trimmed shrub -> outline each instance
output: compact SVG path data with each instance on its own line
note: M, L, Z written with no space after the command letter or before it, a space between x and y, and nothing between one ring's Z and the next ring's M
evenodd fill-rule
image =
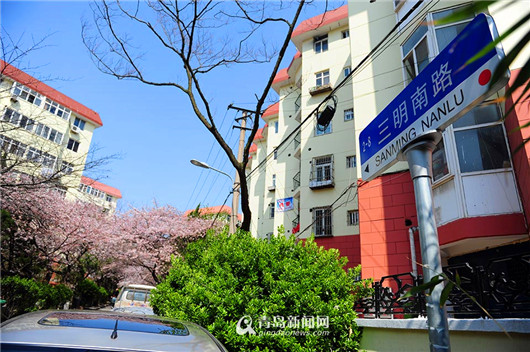
M85 280L80 281L76 287L75 292L74 307L77 308L80 306L85 307L89 307L98 306L108 300L109 296L108 292L104 288L99 286L93 281L88 279L83 279Z
M317 245L312 238L305 241L298 241L293 237L287 238L282 235L269 240L257 239L241 231L236 234L208 235L205 239L189 244L183 258L174 258L168 277L152 292L151 303L158 314L194 322L206 328L231 351L352 351L359 348L360 330L355 324L354 299L353 292L365 292L366 288L363 282L356 283L354 279L360 273L360 267L347 271L343 269L348 259L340 256L336 249L327 250Z
M2 296L6 301L1 314L2 321L21 314L41 309L52 309L61 308L65 303L71 299L72 295L72 291L64 285L59 285L53 286L46 283L41 283L31 279L21 278L17 276L3 277L0 281L2 292Z

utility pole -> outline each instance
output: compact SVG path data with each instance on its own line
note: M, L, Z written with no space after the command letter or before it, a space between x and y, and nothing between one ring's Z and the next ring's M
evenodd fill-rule
M230 233L235 233L237 229L236 225L237 223L238 209L240 193L240 179L238 171L236 169L235 180L233 189L232 208L232 214L230 224ZM243 154L245 139L246 126L247 112L243 112L243 117L235 120L241 120L241 126L235 126L232 128L240 128L239 146L238 147L237 161L241 163L243 159Z
M247 109L236 107L235 108L231 103L228 107L228 109L232 109L240 111L243 111L243 116L236 119L236 123L240 121L241 125L239 126L234 126L232 127L240 129L240 134L237 157L237 160L240 164L243 160L243 154L245 142L246 131L251 129L246 127L246 120L249 113L251 114L255 112ZM230 220L230 233L235 233L237 228L236 226L237 222L238 209L240 193L240 178L238 172L236 168L236 172L233 190L232 207L232 214Z

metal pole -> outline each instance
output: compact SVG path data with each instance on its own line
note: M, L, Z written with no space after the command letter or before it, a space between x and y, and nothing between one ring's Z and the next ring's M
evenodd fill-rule
M437 228L433 210L432 181L432 152L441 136L439 132L433 131L422 136L410 144L404 147L403 153L408 163L414 187L423 265L424 283L429 282L435 276L442 273L442 268ZM427 298L427 307L428 327L431 352L450 351L449 330L445 307L440 307L440 297L444 285L441 283L435 287Z
M414 232L418 229L415 227L410 227L409 230L409 239L411 254L412 269L412 273L415 278L417 278L417 265L416 252L414 238Z
M239 201L240 191L240 179L238 171L236 170L235 180L234 185L233 191L232 206L232 214L230 224L230 233L232 234L236 232L237 226L236 227ZM245 138L246 120L247 116L247 112L244 112L241 121L240 135L237 159L240 163L243 159L243 153Z

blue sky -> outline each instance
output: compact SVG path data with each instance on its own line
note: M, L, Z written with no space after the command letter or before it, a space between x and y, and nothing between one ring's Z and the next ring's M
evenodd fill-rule
M195 116L183 94L173 88L150 87L135 81L118 80L97 70L81 40L82 20L91 18L90 2L81 1L0 1L2 36L6 31L13 40L21 40L21 47L28 46L32 39L38 40L49 35L45 42L47 46L24 57L21 68L28 68L27 72L99 113L105 125L95 131L92 142L101 157L116 154L121 155L97 173L91 172L86 174L121 190L123 197L120 208L150 206L156 201L158 205L170 204L183 211L196 206L199 202L206 206L221 205L231 188L230 181L226 176L191 165L189 159L197 159L205 162L232 175L234 171L226 156L215 143L214 139ZM231 146L236 147L238 130L231 129L235 118L239 116L234 110L225 110L229 104L250 108L255 101L254 93L260 95L270 71L270 65L248 65L232 67L209 76L203 83L211 94L211 104L216 113L218 127L224 119L221 130ZM324 2L318 2L303 13L302 20L323 12ZM281 67L286 67L296 51L292 43ZM132 38L145 38L142 33L130 31ZM277 98L272 89L269 102ZM334 2L330 7L334 9L343 3ZM157 68L157 73L164 74L164 67Z

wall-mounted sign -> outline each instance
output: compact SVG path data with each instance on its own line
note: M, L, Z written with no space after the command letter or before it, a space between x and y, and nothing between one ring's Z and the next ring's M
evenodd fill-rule
M464 114L471 107L481 102L489 95L503 87L508 81L508 75L491 87L489 87L491 76L504 54L501 46L499 45L481 58L467 65L465 63L498 36L492 18L480 13L458 35L389 105L360 133L359 139L361 154L362 179L367 180L373 179L397 162L397 157L402 147L427 131L442 130Z

